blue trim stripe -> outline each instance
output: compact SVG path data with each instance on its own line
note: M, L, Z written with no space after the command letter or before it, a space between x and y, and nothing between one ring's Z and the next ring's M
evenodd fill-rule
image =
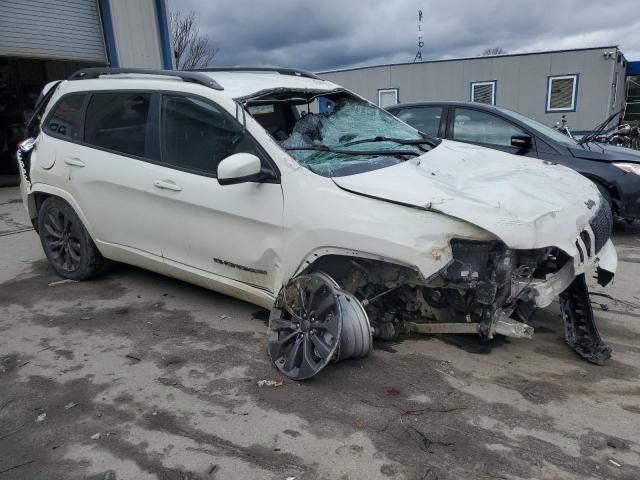
M640 75L640 61L628 61L627 66L626 75L631 76L635 76Z
M104 37L108 63L110 67L119 67L119 63L118 58L112 19L110 7L110 0L99 0L100 13L101 15Z
M156 0L156 4L158 15L158 19L163 58L164 68L169 70L173 70L173 58L168 25L168 18L166 8L165 0Z

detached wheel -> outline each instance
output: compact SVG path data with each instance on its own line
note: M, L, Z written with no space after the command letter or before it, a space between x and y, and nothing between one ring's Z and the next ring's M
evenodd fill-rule
M368 316L364 308L358 299L353 295L345 291L339 291L339 298L342 312L343 328L337 357L339 361L351 358L362 358L368 356L372 349L373 344L371 326Z
M286 376L295 380L303 380L315 376L331 361L339 346L342 329L342 315L337 284L327 275L320 273L312 273L294 278L281 291L271 312L269 326L269 350L272 361L278 370Z
M49 197L42 204L38 213L38 229L42 245L46 256L50 264L62 278L74 280L85 280L101 272L105 262L76 213L68 203L57 197Z

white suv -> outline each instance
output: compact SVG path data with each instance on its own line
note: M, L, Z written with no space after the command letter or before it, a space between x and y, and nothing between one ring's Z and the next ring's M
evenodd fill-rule
M409 331L425 333L476 333L489 340L496 334L530 338L534 330L527 324L535 308L546 307L560 294L567 341L582 357L599 364L611 355L595 328L584 273L595 266L601 284L610 283L618 261L610 238L612 218L596 186L566 167L474 146L428 137L353 93L306 72L280 69L213 70L189 72L124 69L86 69L45 89L18 155L22 173L22 197L53 269L66 279L85 280L101 271L107 259L131 264L191 282L270 309L269 351L277 369L296 380L312 377L332 360L368 355L373 335L387 340ZM495 131L487 135L508 136L511 132Z

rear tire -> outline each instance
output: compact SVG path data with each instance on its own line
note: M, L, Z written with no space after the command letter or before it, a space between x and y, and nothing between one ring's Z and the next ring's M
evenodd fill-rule
M57 197L49 197L40 206L38 214L38 230L44 252L50 264L57 274L66 279L80 281L88 279L102 272L106 264L105 260L101 255L80 219L71 206L65 201Z

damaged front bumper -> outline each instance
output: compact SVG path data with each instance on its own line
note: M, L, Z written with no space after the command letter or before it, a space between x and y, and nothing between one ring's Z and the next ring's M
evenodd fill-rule
M580 269L576 273L576 265L571 262L567 262L560 270L546 279L542 280L532 280L528 281L520 280L514 280L512 283L512 296L516 297L520 295L524 296L528 300L533 301L536 308L544 308L548 306L563 292L571 285L577 275L585 273L585 265L581 264L577 267ZM616 272L617 264L617 254L614 246L610 239L607 242L595 258L593 265L596 271L596 279L600 285L605 286L611 282Z
M467 312L463 317L466 322L421 323L412 321L408 325L409 330L419 333L476 333L489 340L497 334L515 338L533 338L534 328L527 323L536 309L547 307L559 296L565 327L565 340L578 354L590 362L602 365L611 357L611 350L602 340L598 333L591 307L585 272L595 268L597 282L604 286L608 285L616 274L617 256L613 243L608 239L596 255L584 237L578 241L583 252L575 259L554 248L518 252L506 249L498 242L477 242L460 240L452 243L454 261L442 272L439 285L429 291L426 302L435 318L443 318L442 311L438 316L437 307L446 307L443 303L435 304L432 299L444 297L443 288L456 288L468 295ZM450 317L460 312L459 312L449 311Z

